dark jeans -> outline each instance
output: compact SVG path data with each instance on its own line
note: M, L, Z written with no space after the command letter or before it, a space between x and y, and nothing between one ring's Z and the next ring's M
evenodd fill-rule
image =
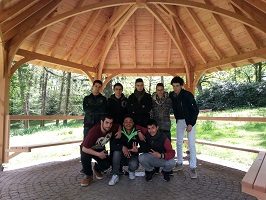
M84 140L87 135L89 131L93 126L94 125L91 125L84 127L83 132L83 138Z
M115 151L113 152L112 153L112 168L113 174L119 174L119 170L121 165L123 166L127 166L128 164L128 168L130 172L133 172L138 169L139 166L138 155L133 155L129 158L127 158L123 155L122 151Z
M82 150L81 152L81 161L83 169L85 175L90 176L94 175L93 174L91 160L92 162L92 157L95 161L96 160L95 166L95 170L99 172L102 172L106 170L110 167L110 159L109 155L108 157L104 159L100 159L99 157L90 155L91 154L84 153Z

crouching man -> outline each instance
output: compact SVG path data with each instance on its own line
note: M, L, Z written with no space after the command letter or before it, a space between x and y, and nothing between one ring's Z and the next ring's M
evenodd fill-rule
M148 132L149 134L146 135L146 142L144 146L143 147L143 151L144 153L139 156L139 161L141 165L145 168L146 181L151 181L155 172L155 167L162 167L162 171L163 177L166 182L170 181L170 175L169 175L171 171L175 166L175 162L174 158L175 154L175 150L173 150L172 146L170 141L165 134L158 131L159 129L158 125L156 121L152 119L150 119L147 124Z
M119 125L113 124L113 116L105 115L98 124L92 127L87 135L84 139L81 145L82 149L81 154L81 161L85 176L81 181L81 186L88 186L93 180L93 172L95 175L96 179L103 179L102 172L106 170L110 167L110 159L107 152L105 148L105 144L107 144L110 140L112 136L117 138L121 137L121 129ZM92 170L92 163L91 165L92 157L96 162Z

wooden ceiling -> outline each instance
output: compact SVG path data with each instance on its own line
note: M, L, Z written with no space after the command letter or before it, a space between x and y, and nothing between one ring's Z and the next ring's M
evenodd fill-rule
M85 73L91 78L110 78L119 74L168 74L172 75L181 74L186 74L187 80L194 81L204 73L266 60L266 0L260 0L152 0L44 0L2 0L0 14L0 33L2 45L7 52L9 60L19 61L10 68L11 75L22 63L29 62L39 65L80 73Z

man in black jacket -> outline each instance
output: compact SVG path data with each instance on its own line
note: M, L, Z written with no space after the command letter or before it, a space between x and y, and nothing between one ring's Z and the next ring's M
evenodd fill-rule
M102 81L100 80L95 80L93 83L92 90L91 94L87 96L84 97L83 104L83 110L85 114L84 121L84 129L83 133L84 137L85 138L91 128L100 121L102 117L106 114L107 100L100 92L102 87Z
M184 81L181 77L175 76L171 81L171 85L173 86L173 90L169 95L172 101L174 114L177 123L176 127L177 139L177 170L182 170L183 166L183 154L182 149L184 133L186 131L188 136L188 140L190 155L189 165L190 167L190 175L192 179L197 178L197 174L196 170L197 164L196 158L195 135L196 134L195 130L195 126L197 118L199 111L195 100L193 94L186 90L181 87L184 85Z
M113 116L114 120L114 123L119 123L117 124L123 125L124 116L127 114L127 98L124 96L123 91L123 86L121 83L117 83L113 86L114 94L112 94L108 100L107 105L107 110L109 114Z
M135 80L135 89L134 93L131 94L128 99L128 114L129 114L133 117L135 124L145 127L147 126L147 123L150 118L150 112L152 108L152 99L151 95L145 92L143 79L139 78Z

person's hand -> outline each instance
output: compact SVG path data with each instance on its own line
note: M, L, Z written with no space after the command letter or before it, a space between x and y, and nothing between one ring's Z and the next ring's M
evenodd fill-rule
M122 133L121 129L119 130L117 130L119 131L115 133L115 138L117 139L121 138L121 133Z
M107 156L108 155L106 151L104 150L100 152L99 151L98 157L101 159L105 159Z
M187 133L191 132L192 128L192 125L188 125L186 129Z
M160 153L155 151L152 149L151 148L151 152L149 152L151 155L157 158L161 158L161 154Z
M138 138L139 136L140 141L144 141L145 143L145 139L146 139L143 133L139 130L137 130Z
M130 158L131 154L127 147L123 146L122 151L125 157Z
M132 149L128 150L131 152L133 152L137 153L138 151L137 143L135 142L133 142L133 144Z

